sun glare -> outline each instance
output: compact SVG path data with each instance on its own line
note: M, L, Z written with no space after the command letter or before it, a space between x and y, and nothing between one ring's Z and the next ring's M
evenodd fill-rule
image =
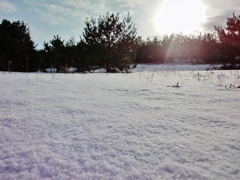
M154 21L157 31L162 34L181 33L187 34L194 33L194 31L200 27L201 22L204 22L206 18L205 15L205 10L204 6L201 2L200 0L165 0L161 5L157 12L157 14Z

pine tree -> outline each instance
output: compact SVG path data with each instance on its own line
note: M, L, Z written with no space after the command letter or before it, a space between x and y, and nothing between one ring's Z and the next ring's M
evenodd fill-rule
M85 21L86 26L84 29L82 41L84 42L86 46L88 57L89 64L94 65L105 65L108 72L110 66L119 68L121 70L124 68L130 67L127 66L134 62L136 54L137 46L137 31L134 24L133 24L129 15L121 21L118 13L117 15L107 13L106 16L100 16L97 20L93 18Z
M36 67L36 62L35 60L36 52L35 48L36 46L31 38L30 34L30 30L28 26L24 22L16 21L11 22L5 19L4 19L0 25L0 70L4 71L8 70L8 65L9 59L13 65L15 71L34 71Z
M47 61L46 64L46 66L53 68L59 69L60 68L63 66L65 67L66 58L65 57L65 49L64 40L61 40L61 36L60 38L59 35L57 35L49 42L51 43L46 42L48 43L44 42L43 46L44 44L45 57Z
M219 47L219 53L220 57L224 63L225 65L229 64L228 66L232 67L230 68L235 68L240 67L240 16L237 17L234 13L232 18L227 18L227 26L228 27L224 28L220 26L214 26L216 31L217 31L218 37L220 42Z

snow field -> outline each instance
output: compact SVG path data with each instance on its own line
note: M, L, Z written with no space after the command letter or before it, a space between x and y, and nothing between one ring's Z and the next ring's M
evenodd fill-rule
M6 73L0 72L0 179L240 179L240 118L239 111L240 89L224 88L230 84L240 85L239 71L203 71L201 66L198 70L190 71L188 67L181 67L183 71L173 71L172 67L159 71L160 66L145 66L145 68L137 69L131 74L78 74ZM179 81L180 88L171 87Z

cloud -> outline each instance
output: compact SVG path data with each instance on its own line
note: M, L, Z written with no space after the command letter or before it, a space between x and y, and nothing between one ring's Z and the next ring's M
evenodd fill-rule
M105 10L106 4L107 3L106 0L101 0L94 2L95 1L85 0L64 0L60 2L62 3L61 4L65 7L67 6L72 8L73 9L81 10L86 12L97 13L102 11Z
M34 13L38 13L39 19L43 21L47 21L50 25L67 25L72 24L78 22L82 22L88 17L97 17L103 13L105 14L107 12L106 7L105 9L106 4L105 0L100 0L95 3L88 0L81 0L83 1L75 0L51 1L37 1L24 0L24 2L30 4L31 8Z
M207 17L218 16L223 16L223 15L228 13L230 16L233 13L238 13L240 8L240 1L238 2L235 0L227 0L229 1L224 0L212 1L206 0L202 0L205 5L206 9L206 15Z
M126 0L116 0L116 3L119 7L124 8L135 8L140 5L144 3L144 1L142 0L130 0L132 1Z
M0 11L5 13L14 12L18 9L17 8L16 5L11 3L6 0L2 0L1 2L0 0Z
M229 0L227 1L223 0L215 1L203 0L204 5L205 3L206 11L206 15L207 19L206 22L205 22L201 24L204 31L205 32L215 32L214 26L219 26L226 27L226 24L227 18L232 17L233 13L237 14L235 15L240 15L239 12L240 6L240 2L236 2L236 0Z
M227 11L226 10L225 14L217 16L208 17L206 22L205 22L201 24L203 29L204 29L204 32L211 32L215 31L214 26L219 26L226 27L227 18L231 18L232 17L232 13L231 13Z

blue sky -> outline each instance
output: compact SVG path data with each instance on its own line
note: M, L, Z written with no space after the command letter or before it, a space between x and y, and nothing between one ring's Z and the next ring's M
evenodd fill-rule
M88 18L92 17L97 18L101 15L106 15L107 12L114 13L119 13L122 18L129 12L140 36L144 38L158 36L166 34L182 32L184 34L198 34L201 32L215 32L213 25L221 26L225 26L227 17L232 17L233 12L234 13L239 16L240 0L110 0L41 0L0 0L0 14L1 20L6 19L12 21L16 21L18 20L26 22L30 28L31 36L35 43L38 44L37 49L41 49L43 46L43 41L48 42L53 39L53 36L58 34L65 42L74 36L76 41L78 42L85 26L84 21ZM171 26L171 24L176 24L176 26ZM188 28L188 31L183 28L182 27Z

